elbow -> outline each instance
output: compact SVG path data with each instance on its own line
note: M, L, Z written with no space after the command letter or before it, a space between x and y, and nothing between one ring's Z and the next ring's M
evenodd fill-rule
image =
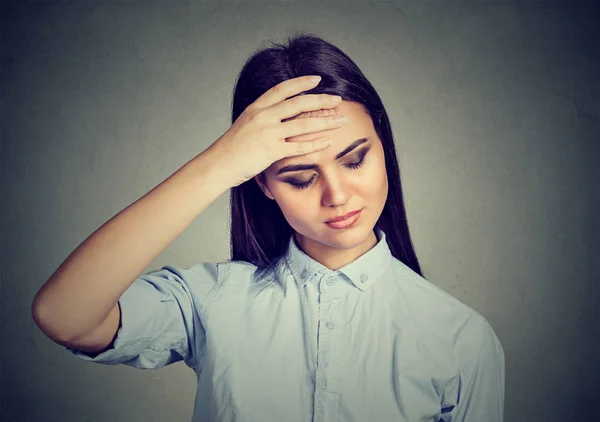
M32 301L31 312L32 319L42 332L51 340L59 344L64 345L72 339L64 330L59 329L58 325L52 320L52 310L48 308L41 299L40 291L38 292Z
M33 300L31 306L31 314L32 318L38 327L44 331L43 326L43 319L42 304L40 298L40 291L38 291Z

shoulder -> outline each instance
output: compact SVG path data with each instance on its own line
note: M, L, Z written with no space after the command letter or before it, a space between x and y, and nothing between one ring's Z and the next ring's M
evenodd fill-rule
M243 286L247 286L267 283L276 280L281 274L286 272L286 267L284 264L284 260L280 259L267 267L260 267L254 264L244 261L236 260L224 260L210 265L209 270L215 272L218 288L227 290L238 289ZM197 271L207 271L206 263L198 264L197 268L191 267Z
M417 329L420 341L432 346L431 350L446 353L449 349L453 350L452 356L460 361L460 366L472 368L483 365L504 365L504 352L498 336L486 318L474 309L415 272L403 263L394 258L393 266L395 275L393 282L399 292L395 300L401 301L407 313L402 312L403 316L409 318Z
M393 258L392 263L395 278L394 282L397 282L401 289L403 294L409 299L415 302L415 305L422 305L418 307L421 311L436 313L456 315L465 318L472 317L476 319L483 319L482 315L437 285L433 283L414 271L404 263L395 258Z
M415 272L402 262L394 258L393 266L397 284L401 290L401 294L406 300L414 319L427 331L438 331L450 335L459 341L463 348L474 343L481 345L490 336L496 337L486 318L474 309L438 286Z
M192 280L203 280L210 279L219 284L237 281L248 281L254 274L258 275L263 274L256 265L243 261L223 260L216 262L201 262L184 269L170 266L165 266L164 268L178 273Z

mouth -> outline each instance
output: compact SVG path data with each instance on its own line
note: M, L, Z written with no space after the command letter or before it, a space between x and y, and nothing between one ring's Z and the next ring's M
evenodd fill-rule
M349 213L344 216L324 222L330 227L336 229L342 229L347 228L355 224L358 220L360 218L362 209L360 210Z
M332 223L345 220L359 213L362 210L354 210L356 211L352 211L344 215L332 218L332 219L326 221L325 223Z

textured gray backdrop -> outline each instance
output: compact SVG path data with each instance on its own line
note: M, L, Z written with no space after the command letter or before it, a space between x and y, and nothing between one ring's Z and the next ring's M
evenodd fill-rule
M487 317L503 344L506 356L506 422L553 421L588 422L598 416L600 372L598 340L599 300L599 74L599 7L581 2L496 1L446 2L335 1L285 2L82 1L6 2L2 8L2 127L1 404L1 421L190 421L196 385L194 373L181 362L156 371L96 365L77 360L41 334L30 316L31 298L71 251L108 219L153 188L228 129L234 81L245 59L268 39L280 41L294 30L312 31L337 45L354 59L378 90L388 111L395 135L415 247L427 278ZM229 258L228 193L218 199L148 267L148 271L169 264L180 266Z

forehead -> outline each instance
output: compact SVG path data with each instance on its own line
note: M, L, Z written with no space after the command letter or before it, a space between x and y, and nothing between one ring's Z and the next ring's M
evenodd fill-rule
M281 167L292 164L318 161L319 157L333 157L352 143L359 138L368 137L372 138L375 134L375 131L372 120L368 113L362 105L358 103L346 101L342 101L337 107L330 109L324 109L305 112L293 117L287 120L293 120L301 118L318 117L324 117L333 115L348 116L350 120L344 125L338 128L290 137L288 141L292 142L301 138L305 140L310 139L315 139L324 136L333 141L332 145L324 150L300 156L287 157L272 164L271 170L277 171Z

